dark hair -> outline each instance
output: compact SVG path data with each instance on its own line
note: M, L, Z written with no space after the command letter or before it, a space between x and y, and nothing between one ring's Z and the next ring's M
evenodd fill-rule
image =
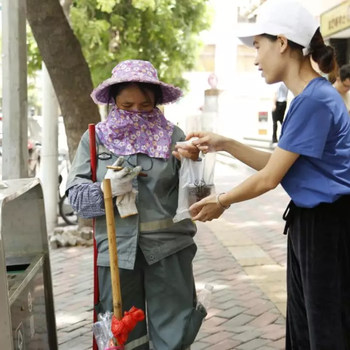
M345 64L347 65L343 65L339 70L339 77L342 82L346 80L346 79L350 79L350 64Z
M334 48L325 44L324 40L320 31L320 29L317 29L310 43L309 48L309 54L312 58L318 65L320 69L323 73L327 73L331 74L337 71L338 67ZM295 43L289 40L288 39L288 43L292 50L303 50L304 48L303 46ZM266 34L261 35L267 38L272 41L276 41L278 37L272 35Z
M310 45L310 53L312 58L318 65L321 71L325 73L333 73L338 69L338 65L336 59L335 51L333 47L325 44L324 40L320 31L318 28L312 39Z
M154 95L155 100L155 104L154 107L163 103L163 95L162 90L160 86L155 84L135 82L124 82L126 83L121 83L110 86L109 91L109 103L116 103L116 99L119 94L125 89L132 85L136 85L141 91L144 95L148 102L151 102L151 99L149 95L149 91L151 91Z

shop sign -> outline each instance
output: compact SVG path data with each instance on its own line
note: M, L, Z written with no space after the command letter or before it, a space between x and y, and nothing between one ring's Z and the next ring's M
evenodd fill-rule
M346 0L348 1L343 2L337 6L322 14L321 17L321 32L324 37L329 37L350 27L350 0Z

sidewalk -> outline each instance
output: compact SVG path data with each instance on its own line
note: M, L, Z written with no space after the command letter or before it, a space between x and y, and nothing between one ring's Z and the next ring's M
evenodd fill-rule
M232 206L219 220L204 224L199 224L196 239L198 250L194 265L197 289L201 289L206 282L213 284L215 289L209 314L191 350L227 350L231 349L244 350L263 350L284 349L285 283L286 238L283 234L283 222L281 218L288 199L282 189L278 188L273 192L254 200ZM92 319L92 248L57 249L51 252L57 324L60 350L90 350L92 341L91 323ZM249 169L242 167L234 168L218 164L216 178L217 192L227 191L252 173Z

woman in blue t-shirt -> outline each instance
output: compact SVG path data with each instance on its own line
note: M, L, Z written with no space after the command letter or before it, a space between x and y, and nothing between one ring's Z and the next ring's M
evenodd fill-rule
M232 204L257 197L273 189L281 183L292 199L284 215L288 242L287 289L288 290L286 350L350 350L350 132L350 122L347 110L340 96L327 80L320 76L312 67L310 57L316 62L323 73L332 73L337 67L333 49L324 43L318 24L310 13L295 0L268 0L261 6L256 23L251 31L240 36L244 44L255 47L257 52L255 63L268 85L283 81L295 97L291 104L283 126L279 143L272 154L254 149L226 137L204 132L193 133L187 138L198 137L192 146L187 146L187 151L195 150L195 146L204 151L226 151L244 163L257 170L255 174L229 192L210 196L192 206L191 210L194 220L205 221L217 218Z

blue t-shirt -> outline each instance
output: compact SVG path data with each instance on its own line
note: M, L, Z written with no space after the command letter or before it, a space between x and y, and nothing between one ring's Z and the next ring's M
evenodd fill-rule
M282 180L281 184L297 206L311 208L323 202L332 203L341 196L350 194L350 121L348 112L340 95L326 79L320 77L312 80L300 95L296 97L292 102L282 127L280 140L278 146L283 149L300 155Z

